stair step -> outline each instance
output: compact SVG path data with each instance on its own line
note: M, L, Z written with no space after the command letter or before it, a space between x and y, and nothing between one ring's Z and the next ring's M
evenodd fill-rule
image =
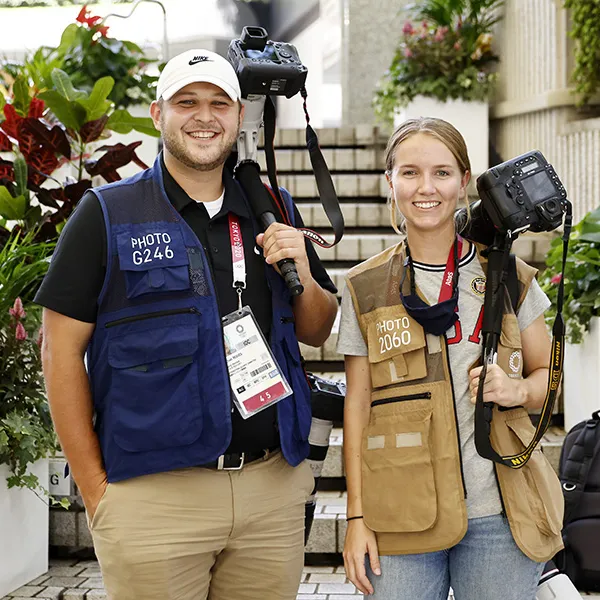
M340 171L383 172L385 168L384 151L380 148L324 148L322 153L329 170L333 172ZM276 149L275 153L277 173L296 172L313 172L309 154L306 148L301 149ZM258 155L258 162L263 172L267 171L266 155L262 150Z
M385 146L391 133L388 129L368 124L334 128L323 128L315 130L319 141L319 145L322 149L340 147L369 146ZM277 129L273 145L277 148L306 148L306 129ZM261 128L259 140L259 146L264 145L263 132Z
M390 220L390 213L387 203L381 202L377 203L352 202L340 204L346 227L359 227L363 228L372 227L385 227L392 231ZM320 202L306 202L298 204L298 209L306 226L312 228L322 227L327 228L331 227L329 220L326 215L323 206Z
M332 178L338 197L353 197L386 198L389 187L385 176L380 173L347 173L345 174L333 174ZM284 188L295 198L319 198L315 177L313 173L278 175L278 185ZM264 173L261 177L264 183L269 184L268 178Z

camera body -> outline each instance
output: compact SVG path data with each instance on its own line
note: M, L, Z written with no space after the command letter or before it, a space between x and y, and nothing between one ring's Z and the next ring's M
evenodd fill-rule
M232 64L240 82L242 97L246 98L250 95L278 95L290 98L296 94L304 87L308 71L301 61L295 46L287 43L269 40L265 29L261 27L253 27L245 26L242 31L241 38L231 41L228 51L228 60Z
M501 232L529 230L533 232L552 231L561 225L567 199L566 191L553 168L546 160L542 153L536 150L514 158L488 170L477 179L477 189L482 202L482 206L489 216L495 228Z

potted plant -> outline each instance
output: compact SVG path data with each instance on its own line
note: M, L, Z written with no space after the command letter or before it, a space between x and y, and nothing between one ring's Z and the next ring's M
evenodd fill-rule
M567 331L567 344L565 349L564 380L565 427L567 431L575 424L590 417L591 413L600 407L600 381L597 376L600 365L600 207L584 217L572 230L567 261L564 276L564 303L563 316ZM540 280L541 286L552 301L552 306L546 314L547 322L551 325L556 314L556 304L558 288L562 275L562 238L556 238L552 243L546 258L547 267Z
M451 122L465 136L475 176L488 168L488 99L497 76L490 70L499 59L492 50L492 28L500 19L499 12L503 0L424 0L406 8L413 18L405 23L392 62L376 88L373 104L377 118L390 124L421 116L439 117Z
M6 238L10 228L7 223L17 223L19 229L27 231L35 229L39 238L50 240L56 238L62 226L86 190L92 186L92 177L101 176L107 183L121 178L118 169L134 162L140 170L148 167L135 153L141 142L97 145L109 138L111 131L127 133L134 129L154 136L158 135L150 118L132 117L126 109L115 109L108 97L115 83L110 75L97 80L89 94L74 87L68 75L62 70L54 68L50 80L52 87L44 87L42 92L22 74L11 82L8 101L0 94L0 152L8 153L4 159L0 158L0 241Z
M56 451L57 445L45 396L41 367L40 347L40 309L30 302L48 266L48 259L55 244L35 241L35 233L24 235L14 232L0 251L0 387L0 529L3 533L0 548L0 598L47 571L48 523L48 478L48 456Z
M156 82L159 77L147 73L148 68L157 61L146 56L140 47L132 42L110 37L101 17L93 16L85 5L71 24L62 32L59 45L55 47L41 47L22 62L0 62L0 97L4 88L6 97L13 89L23 97L23 87L29 88L29 95L41 99L46 92L56 92L64 96L68 88L71 95L66 99L78 101L92 98L92 102L98 102L98 108L103 105L105 113L115 113L105 127L98 129L99 123L95 124L94 131L99 137L84 140L88 154L102 143L95 141L106 138L108 130L113 131L112 144L127 145L139 141L136 147L138 156L147 164L151 164L158 151L157 139L158 135L149 116L149 105L155 96ZM73 129L72 124L64 123L64 118L81 114L80 107L73 103L69 112L62 111L56 115L62 124ZM136 169L131 165L120 165L122 176L135 175ZM55 76L57 72L64 73L68 87L64 88ZM86 110L87 122L97 120L91 118L90 111ZM106 92L108 80L113 83ZM99 88L97 82L102 82L103 86Z
M575 54L575 68L572 75L572 79L575 84L575 92L578 96L577 105L581 107L589 102L594 95L600 90L600 3L589 0L564 0L564 7L570 10L570 18L572 25L570 35L576 41Z

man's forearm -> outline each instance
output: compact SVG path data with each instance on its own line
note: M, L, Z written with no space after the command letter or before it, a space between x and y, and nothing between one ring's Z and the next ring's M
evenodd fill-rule
M87 489L93 489L101 482L106 480L106 474L103 464L99 442L93 427L93 406L87 373L82 359L77 356L65 356L47 349L42 356L47 393L54 425L63 451L66 457L75 481L85 498Z
M296 333L299 341L315 347L321 346L329 337L338 309L337 299L329 292L324 289L311 277L305 284L304 291L300 296L295 297L293 310L296 324Z

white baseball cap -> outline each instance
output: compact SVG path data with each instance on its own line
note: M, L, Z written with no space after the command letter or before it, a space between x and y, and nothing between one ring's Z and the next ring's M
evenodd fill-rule
M213 52L202 49L193 49L182 53L169 60L160 75L157 86L157 101L161 98L168 100L177 92L190 83L205 82L213 84L219 87L235 102L240 98L241 92L237 76L231 64L223 57Z

